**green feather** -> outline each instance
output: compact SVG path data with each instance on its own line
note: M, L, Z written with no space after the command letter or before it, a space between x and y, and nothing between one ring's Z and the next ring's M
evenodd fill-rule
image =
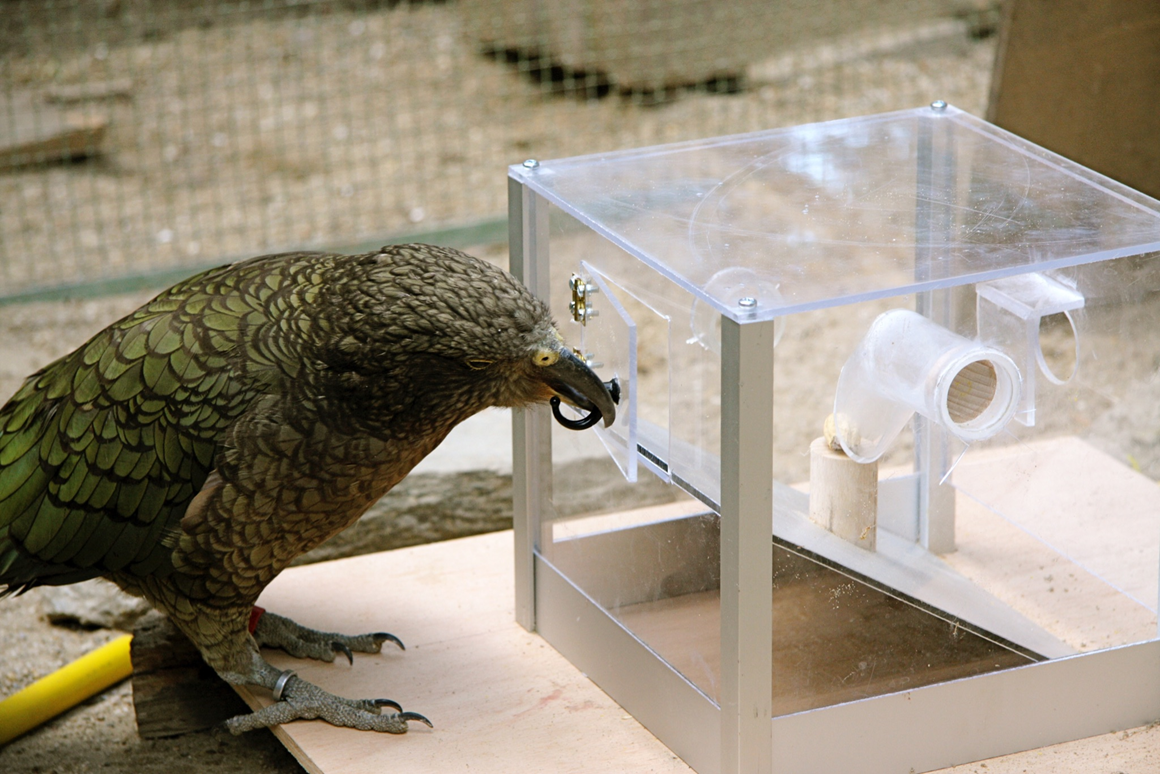
M200 322L212 331L225 332L231 332L236 330L238 325L238 321L237 317L233 315L215 311L203 315Z
M163 325L158 323L150 332L148 338L148 345L155 354L168 355L181 347L182 337L180 331L174 330L170 321Z
M156 389L159 382L164 375L168 359L157 355L150 355L144 359L143 363L142 374L145 386L162 394L166 394L173 390Z
M142 325L129 329L119 348L120 356L123 360L134 362L146 356L148 340L147 341L148 332Z
M188 316L197 317L201 315L208 303L208 298L204 295L196 295L186 300L184 307L184 311Z
M38 426L32 426L18 432L6 433L0 437L0 467L6 467L30 451L39 441L42 428ZM0 492L5 491L0 483Z
M65 480L62 484L55 488L55 495L61 502L66 503L76 502L77 495L81 490L88 476L96 476L97 474L89 471L87 466L82 465L74 467L73 471Z
M116 506L116 511L124 517L135 516L142 499L148 486L148 480L142 480L130 483L122 483L118 488Z
M96 485L87 501L88 505L94 508L99 509L103 508L108 504L115 494L117 489L116 483L110 479L102 476L98 476Z
M98 412L93 409L78 408L72 412L72 415L64 429L67 435L71 438L76 439L89 432Z
M93 540L93 535L101 528L108 529L106 520L94 514L88 514L89 518L84 519L79 527L64 546L59 550L54 558L56 562L68 562L80 567L88 567L97 562L100 558L99 554L100 544L99 538ZM94 558L86 564L78 559L78 554L84 549L92 544L98 549Z
M134 480L145 478L147 476L157 477L159 473L159 463L154 453L150 451L138 455L134 468L127 474L127 478Z
M37 396L34 400L32 391L27 395L23 395L24 389L15 395L4 409L14 408L4 427L5 432L13 432L26 427L33 416L46 405L42 396Z
M175 473L180 470L183 457L180 436L176 429L171 426L165 426L159 439L160 447L157 453L170 473Z
M109 387L106 393L109 399L115 402L125 402L142 390L142 363L138 361L131 364Z
M104 442L99 445L96 458L94 463L96 468L103 472L107 472L113 469L118 457L124 448L122 444L119 440L113 439Z
M40 558L47 561L62 561L61 556L78 532L84 529L88 514L80 510L72 510L63 512L57 511L50 516L59 521L60 527L53 538L46 544L40 552Z
M79 404L86 404L95 400L100 393L102 384L101 372L95 368L78 369L73 379L72 400Z
M109 548L128 526L128 524L99 519L100 528L92 531L87 540L78 550L70 561L80 567L92 567L103 560Z
M36 504L37 498L43 496L49 477L40 466L36 457L30 454L14 465L0 472L0 523L13 520L25 513ZM17 485L4 479L7 473L14 468L23 466L30 463L32 468Z
M185 363L174 363L174 370L178 372L183 380L187 382L191 382L199 380L206 375L207 371L195 356L189 355Z
M106 568L113 571L119 570L132 561L140 550L147 530L134 524L127 524L126 527L112 544L103 558L102 565Z
M136 517L139 522L149 523L154 521L166 505L168 491L168 487L153 481L145 481L147 485L136 507Z
M46 497L41 503L37 513L23 538L23 547L26 551L38 556L44 548L61 529L63 522L57 509Z
M54 468L58 467L64 460L68 454L68 452L61 443L61 437L59 433L52 433L44 435L40 447L40 457L49 467ZM0 482L0 491L3 491L3 486Z
M122 447L112 467L112 472L119 478L124 479L130 477L130 473L137 467L141 457L146 456L140 452L128 450Z
M97 472L86 468L86 473L76 494L71 501L78 503L91 504L91 500L96 489L105 479Z

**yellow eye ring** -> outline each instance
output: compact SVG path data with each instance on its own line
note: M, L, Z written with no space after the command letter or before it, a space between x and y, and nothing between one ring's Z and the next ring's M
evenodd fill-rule
M551 366L557 362L559 358L559 351L548 349L538 349L533 357L533 361L536 366L543 367Z

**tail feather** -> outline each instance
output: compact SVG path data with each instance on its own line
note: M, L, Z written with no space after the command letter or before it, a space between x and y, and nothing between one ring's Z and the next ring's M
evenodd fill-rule
M10 596L19 595L32 588L43 585L66 585L90 579L101 575L98 568L81 568L42 561L24 551L7 538L6 530L0 530L0 599Z

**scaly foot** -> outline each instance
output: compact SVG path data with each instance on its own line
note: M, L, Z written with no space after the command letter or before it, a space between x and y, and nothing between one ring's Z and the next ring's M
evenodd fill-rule
M287 618L262 610L253 629L253 637L260 646L279 648L298 658L309 658L330 662L334 661L337 653L343 653L353 665L353 652L379 653L384 642L394 642L401 650L406 648L395 635L382 632L352 636L331 632L324 632L306 628Z
M279 672L268 667L276 676L272 689L277 702L251 714L237 716L227 721L226 726L234 735L299 719L321 719L337 726L399 734L407 733L409 720L434 726L424 715L412 712L402 712L399 703L386 699L354 700L336 696L296 676L292 671ZM397 711L383 714L382 707L389 707Z

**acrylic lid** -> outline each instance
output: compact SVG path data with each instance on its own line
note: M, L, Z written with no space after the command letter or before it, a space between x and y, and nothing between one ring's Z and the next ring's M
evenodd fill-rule
M744 323L801 311L1145 253L1160 251L1160 203L957 109L937 103L926 108L707 140L513 166L509 174L634 256L731 317ZM729 268L730 282L713 281ZM757 298L757 305L737 303L741 298Z

